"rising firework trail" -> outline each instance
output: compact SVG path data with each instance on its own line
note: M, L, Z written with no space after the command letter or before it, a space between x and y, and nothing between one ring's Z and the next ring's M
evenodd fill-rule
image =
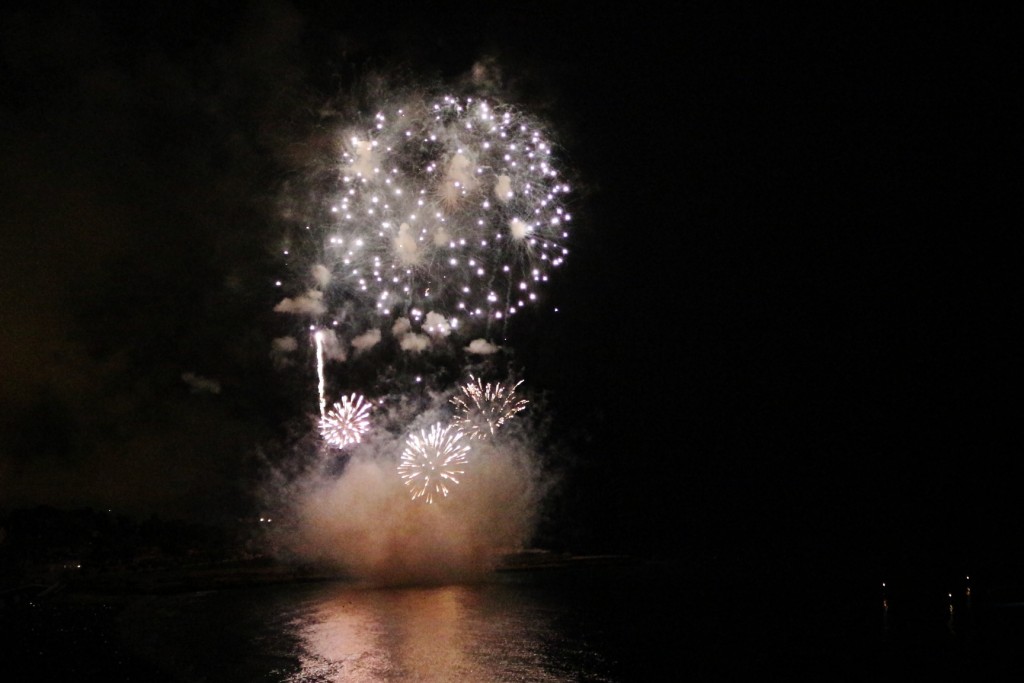
M317 330L314 335L316 346L316 356L318 379L318 391L319 407L322 421L326 416L325 380L324 373L324 350L323 346L324 340L324 334L321 330Z
M462 431L454 427L436 423L428 430L421 430L419 434L413 434L409 437L398 466L398 473L408 487L413 500L422 498L427 503L433 503L436 496L446 497L450 491L450 486L459 484L465 467L470 446L460 442L465 435Z

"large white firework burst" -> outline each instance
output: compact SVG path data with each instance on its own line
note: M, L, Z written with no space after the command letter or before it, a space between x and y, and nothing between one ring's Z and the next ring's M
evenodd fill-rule
M338 448L343 448L347 445L360 442L363 434L370 428L369 416L371 404L365 400L363 396L354 393L349 396L344 396L339 403L335 403L324 415L320 421L320 431L322 436L329 444Z
M428 503L433 503L437 496L446 497L450 491L450 487L460 483L459 477L463 476L470 446L466 443L461 443L465 433L453 426L436 423L428 430L422 430L409 436L398 466L399 474L408 487L413 500L422 498Z
M459 386L462 394L450 398L451 403L456 406L456 416L453 424L469 435L470 439L484 440L490 437L508 420L527 406L528 401L524 399L516 399L515 392L522 380L511 386L498 382L483 384L482 380L470 375L470 382Z
M565 246L571 216L564 201L571 188L554 166L552 145L540 124L510 106L480 98L447 96L431 101L415 98L396 106L382 108L367 125L347 132L339 167L339 188L324 208L322 261L329 275L328 304L334 292L360 296L380 315L403 314L419 322L431 309L456 321L503 319L535 301L551 270L562 264L568 252Z

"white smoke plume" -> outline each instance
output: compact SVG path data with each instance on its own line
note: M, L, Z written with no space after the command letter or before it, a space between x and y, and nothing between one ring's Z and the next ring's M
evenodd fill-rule
M412 327L409 319L405 317L398 317L392 327L391 332L394 337L399 338L411 331Z
M535 445L524 429L512 429L487 442L474 443L461 480L447 496L428 504L421 499L413 500L396 469L408 434L433 420L444 419L441 396L434 399L439 405L405 424L401 415L375 416L375 422L400 423L403 429L391 431L379 429L354 449L340 474L334 474L330 463L338 451L320 452L319 461L298 477L277 487L275 495L287 512L272 538L279 552L339 569L351 576L376 585L429 584L480 579L492 572L506 553L522 550L530 543L548 486L542 474Z
M422 352L429 348L431 344L430 338L426 335L409 332L403 335L400 339L400 348L405 351L414 352Z
M481 355L490 355L498 352L502 348L482 338L478 338L471 341L469 345L464 349L467 353Z
M371 329L359 335L352 339L351 345L358 354L368 350L380 342L382 337L380 329Z
M315 264L311 269L312 276L320 288L325 288L330 284L331 278L331 272L327 267L321 264Z
M408 223L402 222L399 227L399 234L394 238L393 243L395 253L403 265L412 266L419 264L421 254L412 229Z
M279 354L286 354L296 351L298 347L298 342L293 336L285 336L272 339L272 353Z
M270 355L272 359L274 366L279 369L286 368L294 363L288 356L298 349L298 341L293 336L284 336L273 339L271 343L271 350Z
M446 337L450 335L452 330L451 325L444 316L432 311L427 313L424 325L424 330L435 337Z
M513 196L513 192L511 188L511 180L509 176L504 174L498 176L494 188L494 193L496 198L503 203L507 203Z
M308 290L306 293L295 298L285 298L274 307L275 312L298 314L320 315L326 312L327 308L323 301L323 293L316 290Z
M186 372L181 375L181 379L190 387L192 393L206 393L219 394L221 391L221 386L219 382L215 380L206 378L191 372Z

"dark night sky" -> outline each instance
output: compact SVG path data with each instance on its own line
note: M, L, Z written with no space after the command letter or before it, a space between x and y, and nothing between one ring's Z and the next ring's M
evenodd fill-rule
M884 562L917 551L992 561L1024 533L1017 398L1021 376L1013 239L1021 225L1021 112L1012 94L1020 86L1020 10L904 11L894 14L872 3L800 12L751 5L691 4L672 10L559 3L453 4L392 13L383 6L271 1L121 10L115 4L17 3L0 20L0 298L0 505L88 505L175 516L232 514L251 485L254 452L281 437L282 424L296 416L296 381L275 373L266 349L278 331L271 281L280 226L273 206L276 189L311 143L316 112L360 76L397 65L417 78L458 79L480 59L493 58L518 103L549 118L578 181L571 259L548 293L559 310L510 333L532 387L550 392L555 425L572 452L553 521L572 545L673 553L735 546L875 550ZM183 372L218 380L221 393L191 393Z

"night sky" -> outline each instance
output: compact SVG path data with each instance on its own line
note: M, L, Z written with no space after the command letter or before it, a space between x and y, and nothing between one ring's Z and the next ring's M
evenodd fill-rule
M3 11L0 29L0 509L45 504L208 520L250 514L261 458L280 451L311 404L313 371L281 373L268 352L283 323L272 307L279 300L280 188L315 147L330 143L322 112L375 74L396 74L407 81L457 83L477 64L491 65L508 100L547 119L573 182L574 226L567 265L550 283L544 304L507 332L530 389L547 394L555 465L563 476L543 526L545 539L576 551L620 551L670 555L734 552L849 558L861 564L1020 562L1024 515L1021 484L1019 299L1014 290L1022 212L1019 10L898 11L869 3L807 11L709 3L666 9L583 3L448 3L399 12L377 3L290 3L282 1L121 8L116 3L19 3Z

